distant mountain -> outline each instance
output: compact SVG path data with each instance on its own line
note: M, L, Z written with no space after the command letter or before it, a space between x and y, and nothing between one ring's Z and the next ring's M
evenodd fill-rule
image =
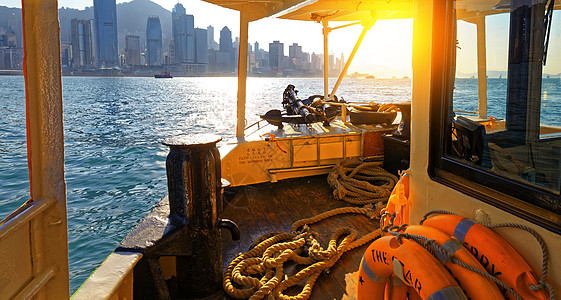
M172 20L172 16L171 12L157 4L149 0L132 0L134 1L118 4L117 7L118 29L119 32L130 31L128 32L144 31L146 30L147 20L149 16L159 16L163 34L169 36L171 35Z
M19 47L23 47L23 35L22 24L21 9L17 8L9 8L4 6L0 6L0 27L7 31L11 27L15 31L17 35L17 42Z
M21 9L17 8L9 8L4 6L0 6L0 27L3 27L4 29L8 29L8 27L12 25L11 23L16 19L22 20L21 19Z
M167 51L171 37L172 25L172 16L171 12L157 4L149 0L132 0L134 1L118 4L117 7L117 21L119 36L119 46L122 50L125 46L125 35L131 34L140 35L141 37L141 42L144 43L147 20L149 16L158 16L162 27L163 47L164 51Z
M490 78L507 78L507 72L505 71L489 70L487 72L487 77ZM457 72L456 75L457 78L477 78L477 73L467 73ZM561 78L561 73L555 74L542 73L542 78Z

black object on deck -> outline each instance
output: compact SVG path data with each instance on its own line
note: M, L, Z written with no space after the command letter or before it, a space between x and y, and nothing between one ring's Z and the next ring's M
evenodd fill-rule
M222 244L220 228L230 229L233 239L239 239L239 230L234 222L227 220L220 220L217 215L222 208L221 173L220 156L215 144L222 140L216 135L188 135L167 139L162 143L171 147L166 161L171 221L177 225L184 224L182 231L183 239L176 239L176 245L191 252L176 255L177 293L179 297L196 298L206 297L221 292Z

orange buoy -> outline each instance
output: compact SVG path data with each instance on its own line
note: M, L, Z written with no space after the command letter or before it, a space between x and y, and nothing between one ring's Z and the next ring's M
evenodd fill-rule
M445 265L452 275L459 283L467 297L471 299L505 299L496 285L492 280L452 262L446 257L438 257L441 262ZM419 225L411 225L404 231L407 233L424 237L435 240L437 244L454 255L455 258L464 263L486 272L485 269L474 256L454 238L438 229L427 226Z
M372 243L365 252L360 265L357 292L358 299L383 299L385 293L386 283L393 274L406 284L413 287L422 299L467 299L461 289L453 278L446 270L442 264L420 245L413 241L403 239L401 244L394 236L386 236L380 238Z
M398 226L404 224L409 224L409 174L406 172L404 172L399 180L396 184L389 197L385 210L387 212L390 214L395 213L395 218L392 225ZM382 226L389 225L389 217L387 217L382 219Z
M533 270L517 251L505 240L492 230L485 226L469 219L458 215L437 215L424 221L423 225L429 226L440 230L457 238L485 268L488 273L496 277L514 290L523 299L550 299L545 290L534 291L529 288L530 285L537 285L537 278ZM514 299L514 296L503 291L510 299Z

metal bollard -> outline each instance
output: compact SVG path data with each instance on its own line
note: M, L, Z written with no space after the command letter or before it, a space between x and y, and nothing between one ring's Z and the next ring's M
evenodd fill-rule
M229 220L222 220L218 218L218 214L221 210L222 202L220 169L220 157L216 144L222 139L217 135L185 135L166 139L163 144L169 146L170 150L166 162L170 210L170 215L175 226L184 227L186 239L182 245L191 249L183 249L191 255L176 255L176 264L178 296L190 298L199 298L211 296L221 291L222 267L222 245L220 228L225 228L231 231L233 239L239 239L239 230L236 224Z

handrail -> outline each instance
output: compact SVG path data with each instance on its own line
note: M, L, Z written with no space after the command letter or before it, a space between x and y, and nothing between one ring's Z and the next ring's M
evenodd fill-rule
M32 281L27 284L25 288L18 293L13 299L15 300L24 299L29 299L33 298L42 287L46 285L47 282L55 276L55 270L53 266L45 272L36 276Z
M47 199L41 199L37 201L33 201L30 207L26 209L22 212L6 222L0 225L0 240L30 221L36 216L38 215L56 202L55 198L49 198Z

